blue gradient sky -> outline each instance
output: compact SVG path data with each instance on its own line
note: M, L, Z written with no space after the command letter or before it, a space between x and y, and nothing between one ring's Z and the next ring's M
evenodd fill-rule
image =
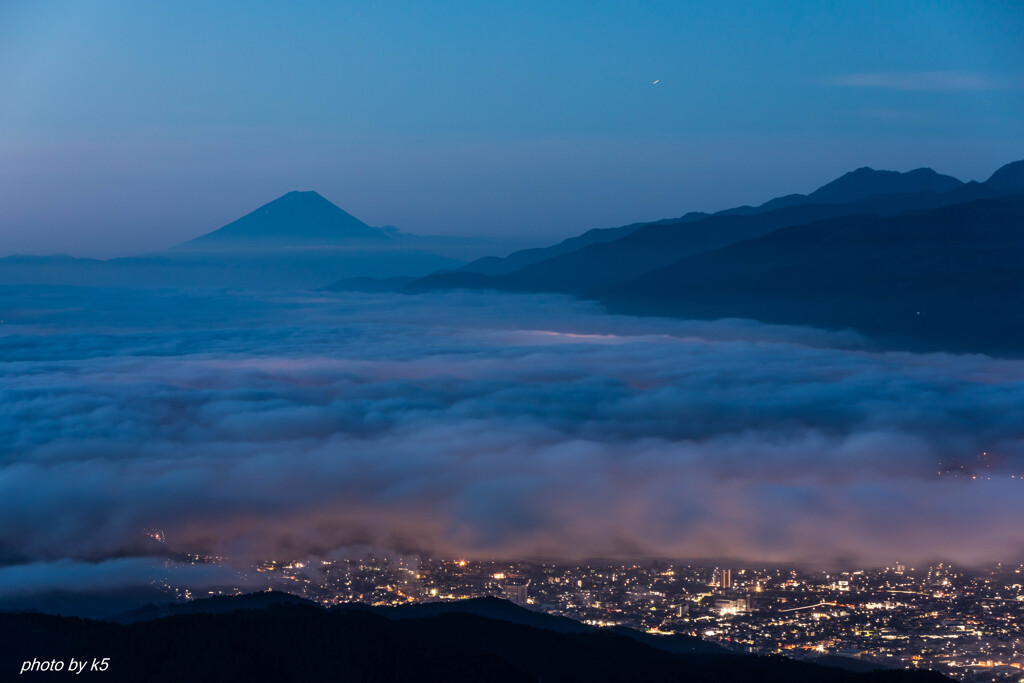
M17 2L0 1L0 255L16 252L114 255L161 248L209 231L291 189L314 189L371 224L394 224L409 232L527 236L546 243L587 229L763 201L775 195L811 189L861 164L901 170L927 165L965 179L982 179L1003 163L1024 157L1024 5L1017 2L643 2L314 2L295 3Z

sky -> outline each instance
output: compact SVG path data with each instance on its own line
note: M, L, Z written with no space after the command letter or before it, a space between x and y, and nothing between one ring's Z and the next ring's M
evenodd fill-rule
M761 201L790 192L806 192L860 165L903 171L927 165L965 180L983 179L1004 163L1024 157L1024 6L1017 2L933 0L834 2L628 2L594 1L487 3L455 2L195 2L0 0L0 255L23 253L116 256L162 249L219 227L288 191L313 189L372 225L393 225L417 234L513 236L547 244L594 227L606 227Z
M856 334L734 320L690 321L608 315L592 304L560 296L462 292L404 295L97 290L82 288L0 286L0 374L0 597L61 587L75 590L149 583L156 559L167 552L225 555L228 569L261 560L359 557L367 548L484 559L614 557L729 558L740 561L864 567L943 560L957 565L1018 560L1024 541L1024 442L1014 406L1024 403L1024 361L969 355L880 352ZM235 581L207 566L176 578L184 585ZM163 529L167 545L154 544L142 532ZM964 465L968 478L939 474Z

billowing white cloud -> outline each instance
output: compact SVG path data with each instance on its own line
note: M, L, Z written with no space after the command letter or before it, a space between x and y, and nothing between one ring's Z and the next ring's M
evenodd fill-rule
M1024 436L1014 409L1024 403L1024 362L975 356L878 352L856 335L734 321L692 322L606 316L591 305L559 297L461 293L432 295L254 295L235 293L142 293L8 289L0 291L5 326L0 327L0 562L17 574L19 566L60 567L62 562L100 562L150 554L141 530L164 528L171 551L216 553L238 559L333 556L354 545L484 556L648 555L868 563L940 557L965 562L1018 556L1024 548L1024 531L1014 522L1024 511ZM963 463L979 479L955 479L938 472Z
M912 91L949 91L953 92L1001 90L1021 86L1020 79L1012 80L985 73L952 70L948 71L853 73L836 76L828 81L830 85Z

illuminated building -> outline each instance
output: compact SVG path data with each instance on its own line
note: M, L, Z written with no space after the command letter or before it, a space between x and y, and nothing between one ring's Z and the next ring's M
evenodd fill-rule
M528 594L527 592L529 581L520 579L510 579L501 587L505 598L511 602L518 605L525 606L528 600Z

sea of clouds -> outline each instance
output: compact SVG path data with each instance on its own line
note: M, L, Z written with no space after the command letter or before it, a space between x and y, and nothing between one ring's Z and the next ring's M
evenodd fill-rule
M871 564L942 559L968 563L1019 558L1024 551L1024 379L1024 362L986 357L880 351L856 334L735 321L679 321L606 315L594 305L556 296L460 292L428 295L139 291L5 286L0 297L0 593L74 584L106 587L145 581L155 553L184 552L223 555L240 564L266 558L340 557L356 546L495 558L647 556ZM157 549L142 531L164 529L168 542ZM963 464L968 477L939 474Z

